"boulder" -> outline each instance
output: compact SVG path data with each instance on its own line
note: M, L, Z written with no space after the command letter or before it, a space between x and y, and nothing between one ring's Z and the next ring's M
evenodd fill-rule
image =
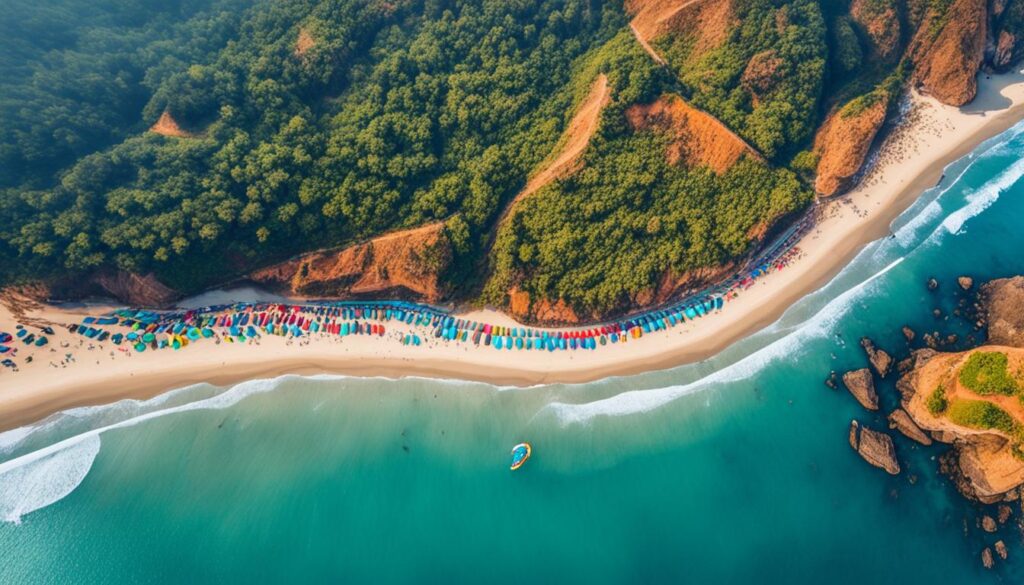
M973 279L968 276L962 276L958 277L957 282L961 289L966 291L972 288L973 284Z
M936 278L932 277L928 279L926 284L928 291L934 291L938 289L939 284Z
M904 325L901 330L907 342L913 342L916 336L915 331L908 326Z
M888 418L890 429L896 429L904 435L913 440L927 446L932 444L932 439L918 426L904 409L898 408L891 413Z
M860 426L855 419L851 424L849 434L849 440L851 445L860 456L871 465L878 467L893 475L899 474L900 468L895 453L893 442L889 435Z
M1012 514L1012 509L1008 505L1002 504L998 506L998 520L999 524L1005 524L1008 520Z
M994 546L996 553L1002 560L1006 560L1008 556L1008 552L1007 548L1005 544L1001 539L994 544Z
M890 371L893 365L893 359L888 353L881 349L877 348L869 338L865 337L860 340L860 344L867 354L869 360L881 378L885 378Z
M994 533L997 529L997 524L995 519L988 515L984 515L981 520L981 526L984 531L990 533Z
M837 381L838 377L836 372L833 369L825 381L825 385L834 390L838 388Z
M868 368L861 369L847 372L843 374L842 379L844 384L850 392L865 409L872 410L878 410L878 396L874 387L872 374Z
M992 552L990 548L986 547L981 554L982 563L985 569L992 569L994 565L994 560Z

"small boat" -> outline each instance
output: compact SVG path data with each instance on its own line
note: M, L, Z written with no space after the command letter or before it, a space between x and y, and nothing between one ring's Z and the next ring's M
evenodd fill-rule
M530 458L532 450L529 443L524 442L514 446L511 452L512 456L512 461L510 469L514 471L518 469Z

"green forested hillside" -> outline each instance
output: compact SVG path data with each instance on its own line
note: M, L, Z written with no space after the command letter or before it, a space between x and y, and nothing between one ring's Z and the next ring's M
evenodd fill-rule
M357 242L387 231L441 220L454 257L441 276L457 297L507 305L510 289L526 290L535 299L563 300L586 316L615 312L670 274L718 266L748 255L776 222L809 205L819 152L811 152L813 136L832 109L848 115L879 95L895 102L901 84L913 75L914 60L902 55L918 27L955 27L940 18L942 2L815 0L736 0L650 3L654 10L705 11L667 28L652 19L650 43L668 64L663 68L645 51L626 25L647 3L609 0L11 0L0 15L0 284L117 269L154 276L183 294L200 290L305 251ZM757 149L725 170L669 160L672 130L632 129L624 111L667 95L680 96L711 115ZM570 121L599 73L607 75L611 95L576 171L551 182L505 213L532 173L554 158ZM993 22L1007 27L1019 20L1021 2L1013 1ZM176 122L178 137L147 131L158 119ZM1017 45L1003 43L997 65L1015 60Z

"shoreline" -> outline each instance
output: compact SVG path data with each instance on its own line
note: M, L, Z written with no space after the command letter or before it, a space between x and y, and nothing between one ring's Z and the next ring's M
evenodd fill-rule
M713 315L596 352L518 352L506 354L488 348L431 340L423 347L402 346L387 338L320 338L298 343L268 336L255 345L225 344L202 352L209 345L197 344L173 353L117 354L111 346L88 341L59 328L48 348L24 350L37 358L18 372L0 371L0 431L29 424L61 410L131 398L143 399L203 381L221 387L250 379L319 374L396 378L411 376L474 381L504 386L528 386L550 383L582 383L613 376L625 376L702 361L777 320L796 301L826 285L863 247L889 233L890 224L925 191L940 182L945 167L1024 119L1024 75L1016 73L980 78L978 97L964 108L947 107L912 93L912 117L888 136L874 154L879 158L854 191L820 204L823 216L798 242L801 252L786 269L769 273ZM45 306L29 313L31 317L59 323L79 322L84 314L99 314L104 308L74 311ZM497 324L515 324L509 316L491 311L477 311L455 316ZM14 331L14 319L7 307L0 307L0 331ZM73 351L76 361L59 367L47 363L67 351ZM62 350L60 344L79 345Z

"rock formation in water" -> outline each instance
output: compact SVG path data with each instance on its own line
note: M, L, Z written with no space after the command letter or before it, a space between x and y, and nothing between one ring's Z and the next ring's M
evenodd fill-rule
M872 410L878 410L878 396L875 389L872 374L868 368L861 369L847 372L843 374L842 379L844 384L850 392L865 409Z
M860 339L860 344L866 353L871 364L881 378L885 378L891 370L893 363L892 357L885 351L876 347L872 340L866 337Z
M855 419L851 424L849 434L849 441L854 450L866 461L872 465L880 468L893 475L899 474L900 467L896 458L894 445L890 436L861 426Z
M888 417L890 429L894 429L911 439L923 445L927 446L932 444L932 439L917 425L906 411L901 408L897 408Z
M1024 456L1022 452L1024 405L1018 395L1024 395L1019 376L1024 363L1024 278L1017 277L992 281L981 286L981 308L990 324L988 344L968 351L943 353L928 349L916 351L899 365L903 375L896 384L902 395L902 406L914 423L938 441L952 444L953 449L941 458L941 469L951 477L963 495L985 503L991 503L1019 498L1024 480ZM978 384L981 379L990 380L1007 379L999 391L984 390ZM985 352L974 363L969 373L964 374L965 365L979 352ZM984 520L986 530L995 528L996 521ZM1009 517L1009 513L1000 511L1000 523Z

